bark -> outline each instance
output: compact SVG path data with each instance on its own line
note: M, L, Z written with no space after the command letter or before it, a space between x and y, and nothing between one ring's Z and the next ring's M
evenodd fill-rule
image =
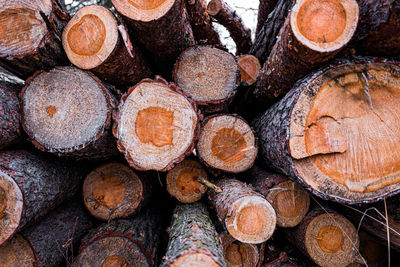
M34 145L41 150L62 156L71 157L79 160L84 159L106 159L118 154L115 141L111 132L111 122L112 112L115 106L115 99L97 78L92 74L73 67L58 67L48 72L42 71L37 73L29 79L20 94L21 104L21 120L22 126Z
M11 43L0 50L0 62L5 68L19 76L24 78L28 77L38 70L43 69L48 70L55 66L67 64L68 60L62 47L61 40L61 33L69 18L67 14L63 12L55 0L45 0L41 2L51 5L49 8L42 8L41 3L34 3L24 0L20 0L16 3L10 2L11 10L16 8L25 9L26 14L21 11L21 16L26 16L26 18L20 18L21 22L16 21L17 25L9 33L7 29L9 26L5 25L4 33L4 37L13 36L10 38L19 38L17 34L22 34L27 38L33 38L32 43L29 49L22 49L18 52L19 42L13 44L13 40L10 40ZM31 32L27 33L26 27L34 27L38 25L42 25L40 37L40 42L37 41L35 36L30 36ZM34 19L29 20L30 12L34 12ZM7 6L4 5L5 8L0 8L3 12L7 12ZM33 23L30 25L22 25L25 23ZM36 25L33 21L37 20ZM6 20L1 23L7 23Z
M259 3L257 20L256 35L257 36L259 32L264 25L264 23L267 19L269 15L274 9L278 2L278 0L260 0Z
M17 143L22 139L21 134L20 118L20 114L19 101L17 96L14 92L7 87L0 85L0 149L13 145Z
M15 208L15 210L5 210L0 213L6 212L10 216L2 216L0 223L5 230L0 236L0 244L2 244L11 237L16 231L29 223L37 220L59 204L64 200L71 197L78 189L82 176L79 166L73 167L72 163L64 162L25 151L2 151L0 154L0 169L4 177L10 177L22 194L20 198L10 201L7 205L10 207L14 205L22 208ZM10 188L6 190L2 188L8 194Z
M223 250L214 226L204 205L200 203L194 203L192 204L179 204L176 208L173 215L167 252L164 260L161 266L200 266L201 263L214 267L219 266L227 266L223 254Z
M245 26L242 20L230 6L222 0L211 0L207 7L209 14L213 17L222 25L228 30L232 38L236 44L236 54L239 55L248 53L252 44L251 35L251 30Z

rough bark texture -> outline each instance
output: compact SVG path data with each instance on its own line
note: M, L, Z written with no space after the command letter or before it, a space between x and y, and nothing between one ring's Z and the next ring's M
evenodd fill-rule
M79 168L73 167L70 163L58 161L54 159L45 157L25 151L2 151L0 154L0 170L12 178L21 190L23 195L23 203L24 207L21 220L15 227L15 231L23 227L28 223L37 220L59 204L64 200L71 197L78 189L81 180L83 176Z
M20 114L19 101L17 96L14 92L7 87L0 85L0 149L13 145L17 143L22 139L21 137Z
M57 65L64 65L68 63L68 60L62 47L61 40L61 36L62 30L67 23L69 15L63 12L56 1L52 0L52 10L48 15L43 13L40 9L39 4L36 6L37 10L47 27L47 31L41 41L40 44L31 51L23 54L16 55L8 53L0 53L0 64L8 70L17 75L24 78L28 77L38 70L43 69L48 70Z
M269 15L273 10L277 4L278 2L278 0L260 0L259 3L258 12L257 23L256 32L256 36L257 36L259 32L264 25L264 23L267 19Z
M216 19L216 20L228 30L232 38L236 44L236 55L244 54L248 53L252 44L251 35L251 30L245 26L242 20L230 6L222 0L211 0L208 5L207 9L208 9L210 15Z
M171 266L181 257L192 254L204 254L211 258L216 264L212 266L227 266L224 259L222 246L218 238L218 236L214 226L204 205L200 203L194 203L192 204L179 204L175 209L170 230L170 234L168 248L164 261L161 266ZM186 262L187 266L193 265L197 266L195 262Z

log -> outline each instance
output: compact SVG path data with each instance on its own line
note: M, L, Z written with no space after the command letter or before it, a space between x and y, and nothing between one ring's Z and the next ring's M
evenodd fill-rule
M126 165L119 163L109 163L100 166L92 171L85 179L83 185L83 198L85 206L93 216L101 220L111 220L111 219L128 217L136 213L147 204L152 194L152 187L150 179L145 179L135 173Z
M358 255L359 239L354 225L343 216L331 210L325 209L315 208L308 213L301 223L295 228L285 228L287 239L297 246L305 255L309 257L317 264L322 267L335 266L345 266L355 261Z
M357 26L359 15L359 9L356 0L326 0L322 1L314 0L298 0L287 17L280 32L277 40L269 56L262 69L255 93L257 97L267 102L284 95L287 91L288 92L299 78L308 73L314 68L331 59L348 43L353 36Z
M240 73L237 62L233 55L225 51L209 46L196 46L187 49L180 55L175 65L174 78L176 84L196 102L204 113L210 113L219 112L227 108L227 106L233 98L235 94L240 81Z
M106 8L101 6L93 5L84 7L77 12L71 19L63 31L62 40L64 49L70 61L76 66L82 69L90 70L96 75L108 83L115 84L119 86L123 86L135 84L144 78L150 77L152 73L148 64L143 54L135 42L131 42L128 33L123 24L119 24L113 14Z
M256 37L262 28L270 13L273 11L277 4L279 0L260 0L259 3L257 19L256 33Z
M249 54L248 54L240 56L237 60L241 76L241 84L245 86L249 86L255 83L259 75L261 67L260 63L257 57L254 56Z
M244 175L246 178L246 182L250 183L255 189L265 197L275 210L277 219L277 225L281 227L294 227L300 223L309 210L310 202L310 197L307 191L304 189L297 183L290 180L285 176L269 172L257 166L255 166Z
M217 233L214 226L204 205L200 203L193 203L191 204L178 204L174 212L170 229L168 247L164 260L161 265L163 267L172 266L176 267L181 266L202 266L219 267L227 266L224 259L222 246L218 239Z
M167 173L166 180L167 189L168 193L182 203L192 203L200 200L203 195L207 190L206 186L198 182L199 178L203 178L207 180L208 176L201 164L194 160L187 159L177 165Z
M236 13L227 3L222 0L211 0L207 6L208 13L214 18L229 31L230 35L234 41L236 45L236 54L239 55L248 53L252 44L251 35L251 30L245 26L242 20Z
M90 73L71 67L58 67L48 72L44 71L39 72L29 79L20 94L21 104L21 121L23 128L30 138L32 142L38 149L63 156L73 157L77 159L105 159L117 154L116 145L111 133L111 116L115 101L113 97L97 78Z
M79 242L82 237L89 229L93 227L93 222L89 215L82 207L79 199L74 200L69 201L47 215L43 220L32 226L25 228L12 239L3 247L0 247L0 258L2 259L1 266L15 267L26 266L35 266L39 267L54 266L58 266L66 260L69 265L74 253L74 248L78 246Z
M184 0L159 0L150 2L142 0L111 0L118 13L122 15L131 29L135 40L139 40L142 44L152 55L155 62L159 65L165 65L165 69L169 71L179 54L186 48L195 44L193 33L185 6Z
M78 189L82 175L79 170L79 166L74 166L70 163L49 158L25 151L0 151L0 230L0 246L13 236L19 229L43 216L58 205L64 200L72 196Z
M213 28L211 19L208 14L206 0L186 0L186 6L189 16L190 23L192 28L195 39L197 44L220 45L218 46L222 46L218 32Z
M216 185L222 189L222 193L217 193L210 189L208 194L211 205L216 209L218 218L225 226L227 231L236 239L244 243L256 244L264 242L270 238L275 230L276 220L276 215L274 209L270 204L261 194L257 193L249 186L244 183L234 179L224 179L217 180Z
M256 158L258 149L255 137L253 132L249 125L240 117L236 115L215 115L205 119L200 132L199 140L196 147L198 156L203 163L207 166L215 169L233 173L239 173L251 168Z
M365 59L359 58L351 61L345 60L336 62L300 80L286 96L254 121L253 125L259 139L263 161L280 172L294 179L319 197L349 204L374 202L400 191L398 168L400 160L397 152L393 148L400 137L397 130L397 114L392 112L399 104L396 96L400 87L400 63L382 59Z
M5 148L16 144L22 139L21 135L20 116L20 109L19 100L17 95L14 90L4 86L0 84L0 150Z
M114 136L118 139L118 150L123 153L130 166L139 170L150 170L167 171L174 167L174 165L182 161L184 157L192 152L194 148L194 142L197 138L198 126L198 118L197 109L195 105L190 99L185 97L181 89L172 83L168 83L159 76L155 80L145 79L129 89L123 96L120 102L118 111L114 115L114 119L115 123L113 129Z
M158 266L157 256L161 230L161 215L158 210L146 209L147 210L131 219L124 219L112 220L89 232L82 240L78 255L76 258L73 266L77 267L98 266Z
M2 0L0 4L0 61L5 68L21 77L26 78L33 74L36 71L42 69L49 69L55 66L60 65L67 64L68 61L62 48L61 41L61 31L66 24L69 16L61 10L56 1L50 0L41 0L37 1L23 0L10 1Z
M259 254L257 245L252 244L248 244L238 241L226 232L219 234L220 239L222 244L224 253L224 257L228 267L255 267L259 259Z

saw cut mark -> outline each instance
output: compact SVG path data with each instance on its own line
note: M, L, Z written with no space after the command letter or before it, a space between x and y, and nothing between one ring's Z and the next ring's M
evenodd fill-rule
M166 0L128 0L128 3L138 9L145 10L150 10L155 9L162 5L165 1Z
M245 140L242 134L237 131L233 128L223 128L217 132L215 136L212 141L212 146L211 146L213 154L220 159L226 162L232 163L241 160L245 156L247 145Z

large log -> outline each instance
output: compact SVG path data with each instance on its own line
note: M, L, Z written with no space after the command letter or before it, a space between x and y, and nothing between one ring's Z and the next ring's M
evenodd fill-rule
M248 243L255 244L264 242L270 238L275 230L276 220L276 215L274 209L270 204L263 196L256 192L249 186L244 183L234 179L228 179L224 178L217 181L216 184L222 191L220 194L212 190L209 191L209 199L212 205L217 211L218 218L225 226L228 232L236 239L244 243Z
M119 85L117 86L132 85L144 78L150 77L152 73L144 56L135 42L131 42L128 33L123 25L118 23L111 11L101 6L94 5L84 7L77 12L71 19L65 28L62 36L63 46L70 61L76 66L86 70L90 70L99 77L109 83Z
M68 61L62 48L61 41L61 32L68 19L68 15L62 11L55 1L51 0L40 0L36 1L24 0L14 0L16 1L0 0L0 63L10 71L20 76L25 78L31 75L36 71L42 69L49 69L55 66L64 64Z
M194 103L183 95L181 89L172 84L157 76L155 80L145 79L129 89L127 93L123 95L119 105L119 111L114 114L115 123L113 129L114 136L118 139L118 148L124 155L130 165L139 170L151 170L166 171L174 167L174 165L182 161L184 157L192 152L194 148L194 142L197 137L198 127L198 116L196 107Z
M243 243L235 239L227 232L224 232L218 235L222 243L224 253L224 257L228 267L255 267L259 260L259 254L257 245L251 244Z
M282 173L291 177L320 197L340 202L351 203L372 202L397 193L400 189L399 178L400 155L394 148L400 140L398 118L395 110L400 103L397 96L400 92L400 63L386 60L369 58L365 59L345 60L334 63L299 81L295 87L281 100L254 121L253 125L258 136L264 162Z
M11 238L17 231L28 223L37 220L59 204L64 200L72 196L78 189L82 175L78 170L79 166L73 167L71 163L63 162L35 154L25 151L2 151L0 154L0 227L2 230L0 233L0 245L4 244L7 240Z
M20 114L20 109L19 100L17 95L14 90L4 86L0 84L0 149L13 145L17 143L22 139L21 135Z
M20 232L3 247L0 247L0 257L1 261L0 266L16 267L35 266L40 267L57 266L66 260L66 264L71 264L75 249L78 245L82 237L89 229L93 227L93 222L89 215L84 209L78 199L74 199L73 201L69 201L47 215L43 220L32 226L25 228Z
M147 209L145 211L131 219L124 219L112 220L91 231L83 238L79 251L79 255L77 256L73 266L77 267L98 266L158 266L158 261L157 257L161 231L161 215L159 210Z
M331 59L348 43L353 36L357 26L359 15L359 9L356 0L297 0L286 19L275 44L269 56L262 69L255 93L256 96L267 102L282 96L291 89L294 84L299 78L308 73L314 68Z
M259 32L262 28L264 24L264 23L267 19L269 14L273 11L276 6L278 2L278 0L260 0L259 3L257 19L256 35L258 35Z
M116 143L111 133L111 122L112 112L115 105L113 97L97 78L90 73L71 67L58 67L48 72L42 71L37 73L29 79L20 94L21 102L21 121L23 128L35 146L41 150L78 159L99 159L108 158L117 154Z
M191 204L179 204L175 209L169 233L169 241L166 255L161 266L165 267L169 266L173 267L184 266L198 266L223 267L227 266L223 254L223 250L214 226L204 205L200 203L193 203Z

